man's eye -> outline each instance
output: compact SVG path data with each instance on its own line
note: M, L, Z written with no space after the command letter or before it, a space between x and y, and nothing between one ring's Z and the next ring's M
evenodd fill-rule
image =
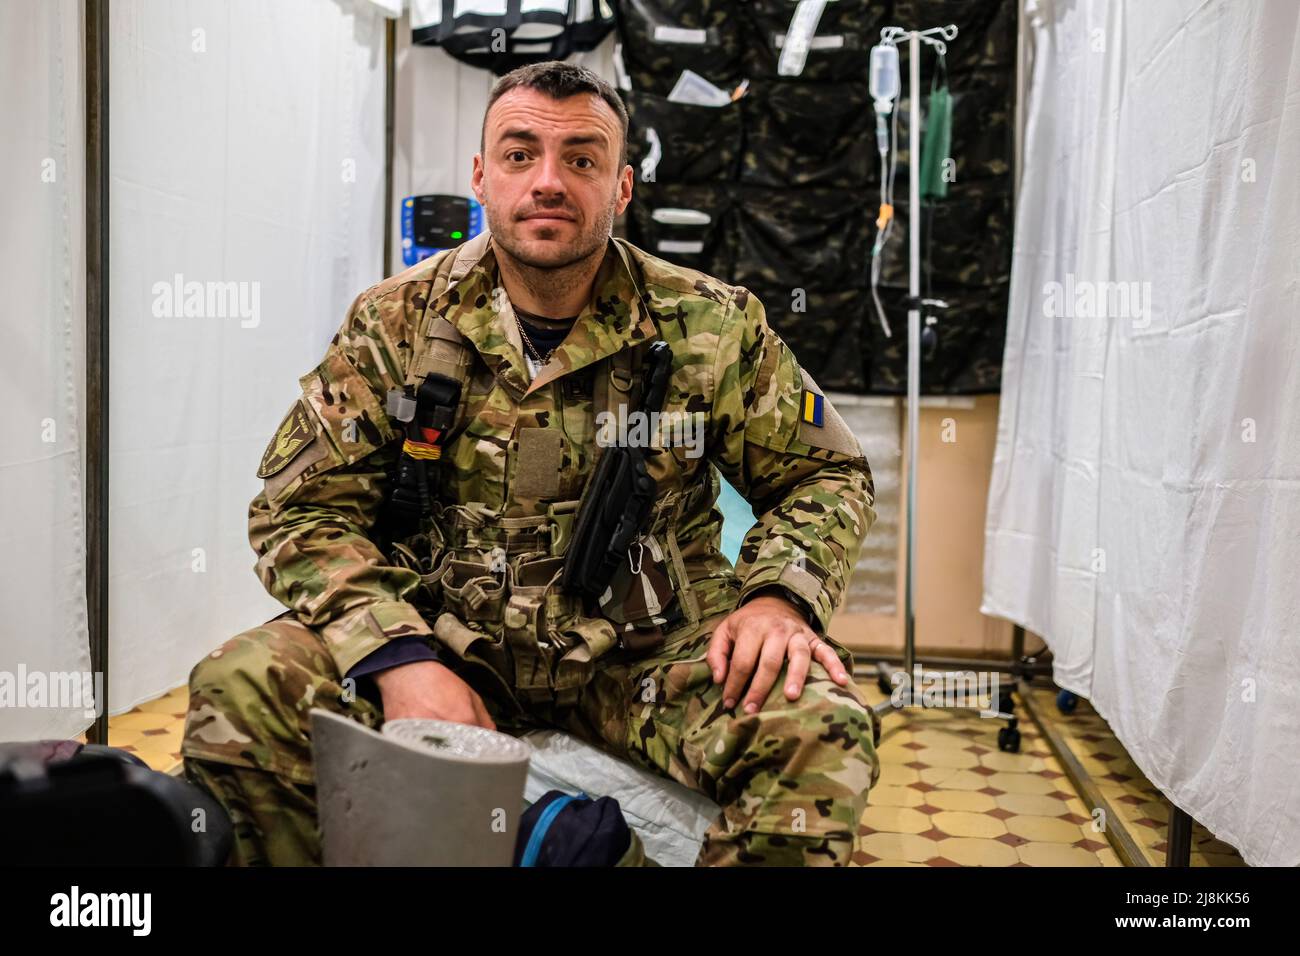
M508 155L508 159L522 161L527 155L521 150L512 150Z
M587 164L581 168L588 168L586 169L594 168L594 162L588 157L580 157L574 162L581 163Z

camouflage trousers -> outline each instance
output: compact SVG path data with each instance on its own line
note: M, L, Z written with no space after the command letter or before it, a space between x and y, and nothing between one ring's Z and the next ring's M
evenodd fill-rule
M649 652L618 651L603 658L575 706L559 713L540 708L511 713L454 660L448 664L481 693L500 730L511 733L553 726L633 763L671 778L719 803L723 811L708 829L696 865L848 865L857 846L858 823L880 770L876 750L880 723L854 686L838 687L820 665L813 661L802 696L792 703L783 696L784 672L757 714L723 709L722 685L714 685L705 657L716 616L686 636ZM236 636L198 663L192 673L183 748L185 776L212 794L228 811L235 830L234 864L314 865L321 861L308 716L313 707L327 708L376 729L384 721L379 705L346 687L323 643L314 631L287 615Z

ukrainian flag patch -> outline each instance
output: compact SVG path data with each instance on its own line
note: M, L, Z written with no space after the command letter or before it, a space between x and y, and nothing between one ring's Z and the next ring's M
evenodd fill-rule
M821 395L805 389L803 397L803 403L802 420L819 427L823 426L823 409L824 399Z

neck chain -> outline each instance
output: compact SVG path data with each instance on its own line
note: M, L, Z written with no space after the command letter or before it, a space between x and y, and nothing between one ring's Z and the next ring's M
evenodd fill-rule
M524 329L523 324L516 312L515 316L516 324L527 350L539 365L544 365L548 363L554 351L554 348L550 349L543 357L539 352L532 342Z

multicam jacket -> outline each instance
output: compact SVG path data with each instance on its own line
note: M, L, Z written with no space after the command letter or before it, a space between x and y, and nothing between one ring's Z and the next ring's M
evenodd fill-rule
M375 528L402 444L402 426L386 413L386 394L409 383L413 365L445 317L471 348L462 413L439 462L430 462L435 499L459 550L499 539L474 539L474 527L533 527L539 519L552 523L552 553L562 552L569 521L596 458L598 395L613 386L610 355L659 338L671 345L674 363L662 421L700 426L700 440L691 444L666 427L646 455L658 495L637 563L655 563L669 581L668 603L612 615L622 628L660 627L669 637L729 610L757 589L781 584L808 603L822 631L840 600L863 538L874 519L872 478L856 439L767 322L761 303L745 289L665 261L612 237L589 300L565 341L531 382L521 340L487 232L378 284L357 297L321 363L300 379L302 391L267 449L258 472L266 484L250 507L250 540L259 557L257 572L269 592L320 633L342 674L394 637L430 635L438 609L424 606L421 575L376 544ZM752 504L756 521L746 536L735 569L720 550L719 474Z

